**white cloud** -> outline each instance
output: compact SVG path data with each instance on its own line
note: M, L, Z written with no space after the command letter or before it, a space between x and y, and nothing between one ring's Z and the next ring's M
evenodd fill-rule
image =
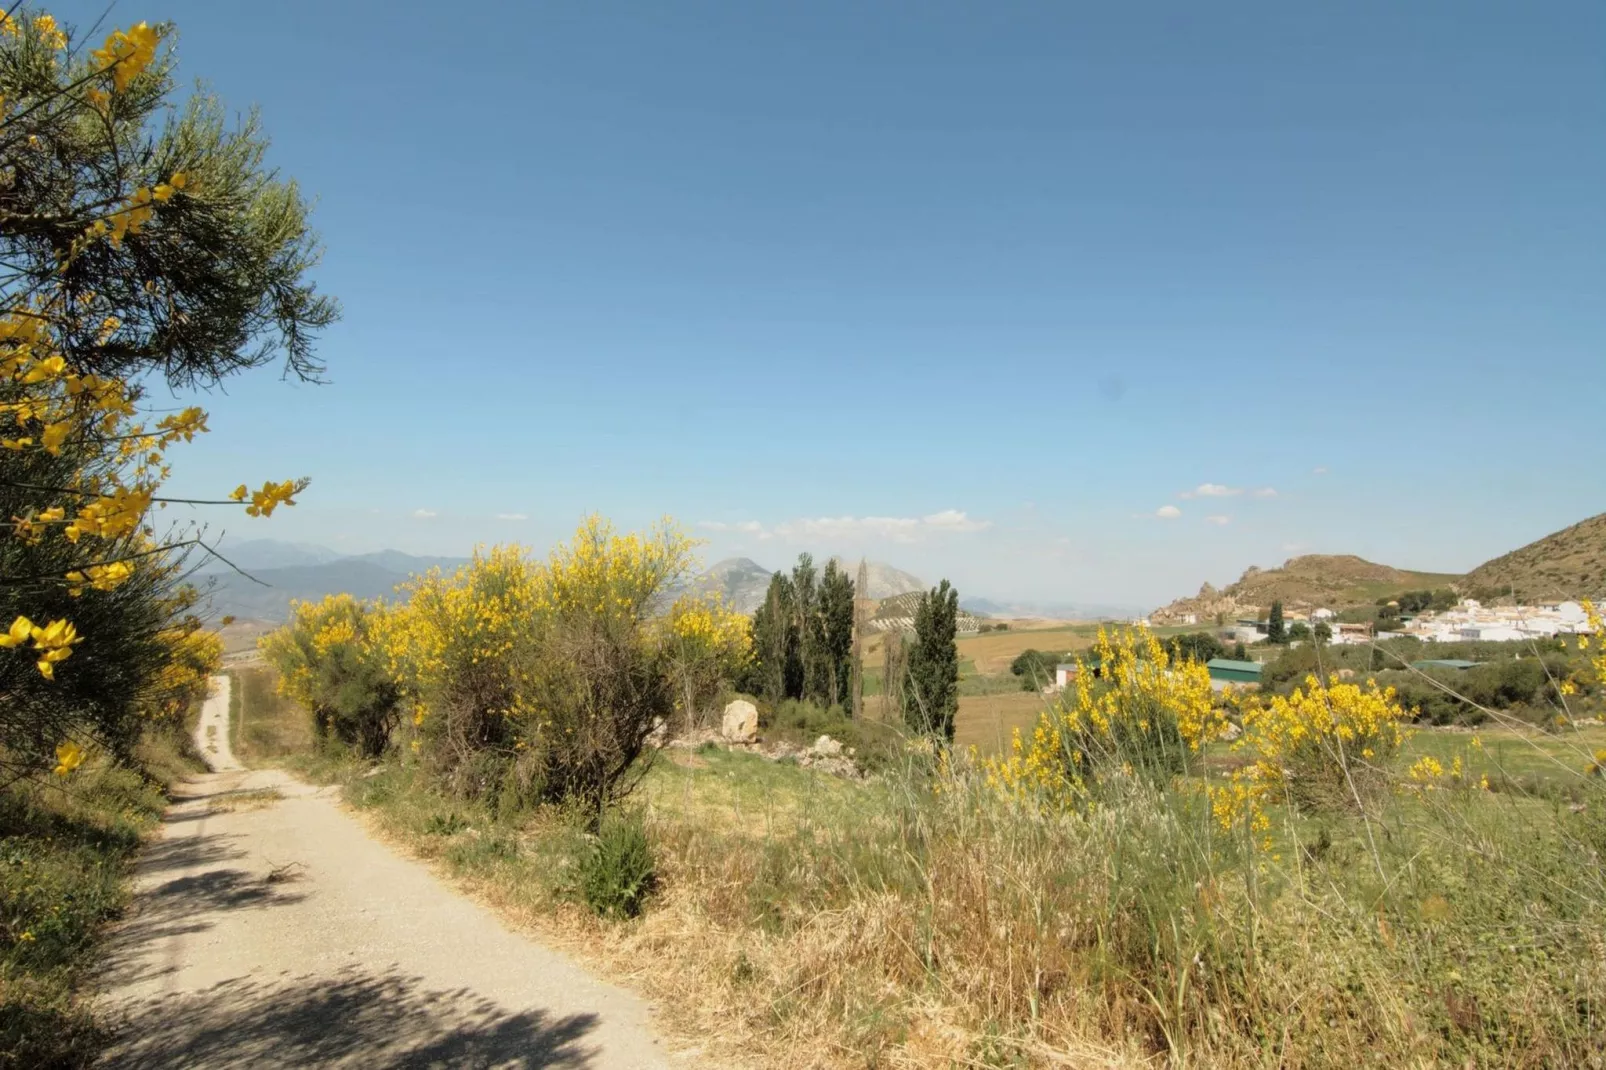
M437 511L423 508L418 508L412 514L414 518L423 519L432 519L439 515Z
M961 532L970 532L984 530L990 527L992 522L970 518L965 512L951 509L928 515L922 518L922 523L934 529Z
M1231 523L1231 517L1227 515L1218 515L1210 515L1205 518L1208 523L1220 526L1224 526Z
M1273 498L1278 496L1276 489L1271 487L1264 487L1256 489L1252 492L1252 496L1258 498Z
M730 523L719 521L700 521L697 526L701 529L718 532L737 532L747 534L762 534L764 530L763 525L756 521L749 520L735 523Z
M1181 511L1177 506L1167 504L1157 509L1154 515L1159 518L1166 519L1174 519L1181 516Z
M504 521L524 521L529 519L526 514L513 512L515 513L500 513L496 514L496 519Z
M776 538L799 541L883 539L903 543L915 542L927 535L976 532L990 528L993 522L970 517L965 511L949 509L919 517L854 516L799 518L767 526L757 521L731 523L720 521L702 521L697 525L702 529L717 532L733 532L755 536L761 540Z
M1318 466L1313 469L1312 474L1319 476L1327 474L1329 470L1326 466Z
M1185 499L1235 496L1243 493L1242 488L1236 488L1220 484L1206 482L1192 490L1180 493L1178 497Z

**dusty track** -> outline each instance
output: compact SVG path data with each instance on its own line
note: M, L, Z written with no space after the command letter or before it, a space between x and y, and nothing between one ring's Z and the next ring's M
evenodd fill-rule
M441 884L424 866L391 853L337 805L332 789L315 789L277 770L244 771L228 746L228 678L218 677L197 729L197 742L215 771L187 781L138 870L134 913L112 938L102 997L119 1033L103 1064L112 1067L553 1067L626 1068L669 1066L639 998L588 975L573 962L506 928L493 914Z

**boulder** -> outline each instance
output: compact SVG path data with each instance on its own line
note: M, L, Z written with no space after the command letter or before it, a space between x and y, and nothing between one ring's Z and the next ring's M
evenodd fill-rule
M755 741L758 735L758 710L752 703L745 700L738 699L731 702L724 709L721 725L721 734L727 740L734 743L749 743Z
M1220 738L1225 741L1236 741L1242 734L1242 729L1234 723L1228 722L1222 730Z
M819 757L837 757L843 754L843 744L828 735L822 735L813 743L812 752Z

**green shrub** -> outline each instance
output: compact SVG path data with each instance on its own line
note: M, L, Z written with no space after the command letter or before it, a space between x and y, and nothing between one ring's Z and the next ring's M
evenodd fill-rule
M654 856L645 826L638 813L614 813L605 818L597 835L586 852L581 857L579 869L581 897L588 907L599 915L608 918L631 918L639 915L656 882Z

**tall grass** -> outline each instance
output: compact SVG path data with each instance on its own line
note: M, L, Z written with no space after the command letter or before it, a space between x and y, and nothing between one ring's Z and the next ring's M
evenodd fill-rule
M101 929L126 905L128 872L143 837L155 827L166 804L165 786L182 775L200 769L200 763L183 730L152 729L136 748L137 767L114 766L103 758L93 758L66 780L20 782L0 793L0 1066L43 1067L87 1065L102 1037L80 989L92 964Z
M715 748L659 764L641 794L659 886L639 920L600 922L581 906L578 875L589 840L557 811L512 816L439 796L407 765L351 780L350 797L396 834L518 917L603 964L660 1000L671 1028L717 1056L775 1066L1390 1065L1602 1066L1606 1042L1606 824L1597 779L1579 777L1579 804L1449 785L1395 792L1379 812L1310 815L1288 805L1275 811L1271 849L1220 831L1196 782L1106 778L1092 807L1047 810L1008 802L963 763L939 772L917 758L863 786Z

